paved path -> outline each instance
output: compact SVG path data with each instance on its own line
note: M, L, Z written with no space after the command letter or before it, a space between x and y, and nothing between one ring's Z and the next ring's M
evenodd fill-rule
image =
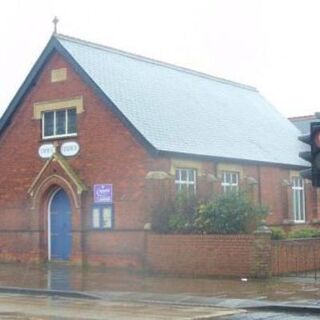
M265 312L249 312L251 313L234 314L236 315L218 317L219 320L285 320L305 320L306 318L309 320L319 320L319 316L317 315L310 314L306 313L285 313Z
M283 301L273 301L262 299L246 299L226 298L222 298L199 296L184 294L163 294L131 292L90 292L95 296L108 301L127 301L145 303L169 304L176 305L195 306L212 307L236 309L259 310L264 310L283 311L292 310L292 312L310 312L320 314L320 300L305 300Z
M9 295L2 295L0 297L0 319L47 320L53 320L57 319L62 320L70 319L103 320L109 319L116 320L150 320L154 319L161 320L175 319L180 320L193 320L210 319L233 314L238 313L243 311L231 309L196 306L182 306L162 304L123 302L99 300L76 299L56 297Z
M0 319L19 319L27 313L32 316L31 320L42 319L198 319L220 316L229 317L224 319L253 319L281 319L278 312L298 311L295 317L300 317L301 312L320 313L320 282L316 279L308 278L302 279L286 278L263 281L250 280L243 282L239 279L198 279L145 275L126 272L117 272L94 268L79 268L61 264L45 266L33 265L12 264L0 266ZM250 312L238 314L239 309L246 309ZM9 293L19 293L21 300ZM93 318L89 317L88 310L93 311ZM5 286L20 287L20 289L12 289ZM285 317L291 320L289 312ZM60 315L56 318L56 313L61 311ZM230 312L236 315L230 316ZM39 305L39 301L44 303ZM3 318L7 316L12 318ZM30 318L21 318L26 320Z
M261 299L279 301L287 300L320 299L320 281L310 277L306 278L276 278L266 281L249 280L244 282L239 279L226 279L188 278L168 276L154 276L146 274L140 274L121 271L112 271L99 268L82 268L60 264L44 265L22 264L0 264L0 286L10 286L32 288L60 290L93 291L128 291L146 293L187 294L197 296L211 296L223 298L234 298Z

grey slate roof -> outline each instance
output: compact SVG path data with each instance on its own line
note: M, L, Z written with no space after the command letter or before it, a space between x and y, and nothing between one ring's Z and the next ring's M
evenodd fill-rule
M297 139L299 132L296 128L262 97L256 89L189 70L151 60L106 47L63 36L57 36L58 41L63 46L146 139L158 150L208 156L294 165L308 165L298 157L298 153L306 148Z
M10 118L32 84L34 78L41 70L52 50L56 50L67 58L99 93L109 98L124 117L126 122L140 134L158 151L204 156L234 160L243 160L293 166L309 166L306 162L298 157L298 153L307 147L296 138L300 133L296 127L263 98L255 88L247 86L186 69L138 56L114 49L61 35L54 35L50 41L6 111L0 122L0 131L4 130Z

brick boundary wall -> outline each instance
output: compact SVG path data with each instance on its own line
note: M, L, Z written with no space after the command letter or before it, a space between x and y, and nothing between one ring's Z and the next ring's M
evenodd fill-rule
M149 231L121 232L91 232L87 234L87 242L84 254L88 265L100 265L109 268L121 268L137 270L146 270L151 272L194 276L222 276L266 278L289 273L306 272L320 269L320 239L271 240L271 235L265 230L257 230L253 235L158 235ZM1 261L12 262L40 262L39 241L39 234L35 232L8 232L0 236L1 247L0 252ZM21 243L20 247L15 246L17 242Z
M282 240L272 241L272 275L278 275L290 273L303 272L311 271L320 269L320 239L294 239L290 240Z
M145 248L146 235L144 231L130 231L107 232L92 231L87 234L87 240L85 252L85 259L88 264L94 266L102 266L113 269L121 269L144 270Z
M163 235L149 234L147 238L147 247L146 260L147 268L154 272L177 274L181 275L204 276L249 276L251 272L251 265L254 252L254 235Z
M40 250L38 245L39 241L39 232L31 232L27 231L23 232L19 232L11 231L11 232L0 233L0 256L1 262L29 262L40 263ZM16 244L19 243L19 246Z

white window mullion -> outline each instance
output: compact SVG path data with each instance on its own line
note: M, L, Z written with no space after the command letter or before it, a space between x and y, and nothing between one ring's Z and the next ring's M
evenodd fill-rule
M59 108L59 113L62 117L62 111L64 112L63 118L60 117L61 124L60 122L59 124L62 130L63 125L62 121L65 121L64 126L66 131L60 130L59 134L57 129L58 122L57 110L52 111L48 111L42 112L42 122L41 126L42 130L42 139L48 139L64 137L69 136L77 136L76 128L71 132L70 133L69 120L69 112L68 112L70 109L66 109L60 110ZM76 114L75 114L73 109L71 109L74 112L72 114L74 118L70 118L73 122L72 126L76 126ZM51 127L52 125L52 129L51 131ZM50 118L49 120L47 119Z
M302 206L303 212L302 210L303 214L302 219L304 222L306 219L306 203L304 189L304 182L301 178L302 182Z
M294 192L295 194L295 218L298 222L299 220L299 209L298 202L297 191L296 188Z
M45 113L42 113L42 138L46 137L45 136L45 130L44 132L45 124Z
M233 191L237 192L239 189L239 172L225 171L223 172L222 173L222 182L221 184L223 188L223 192L226 193L230 192L228 191Z
M55 137L56 134L56 112L53 112L53 131Z
M305 222L305 202L304 187L304 183L302 178L298 177L293 177L292 180L292 190L293 212L294 220L297 222Z
M302 219L301 218L301 201L300 197L301 199L300 194L301 190L299 186L296 190L297 196L298 202L297 200L298 210L298 218L301 222Z
M185 190L188 192L196 193L196 170L194 169L189 169L179 168L177 169L176 170L176 178L175 182L176 186L176 190L179 192Z
M302 178L301 180L301 198L302 202L301 211L302 216L301 217L304 222L305 220L305 197L304 186L304 182Z
M65 113L65 134L68 134L68 113L66 108Z

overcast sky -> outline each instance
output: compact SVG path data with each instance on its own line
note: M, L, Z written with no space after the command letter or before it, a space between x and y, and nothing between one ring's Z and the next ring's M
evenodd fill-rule
M55 15L59 17L58 32L83 39L96 42L208 73L220 77L255 86L284 116L295 116L311 114L320 110L320 47L319 43L320 23L320 1L316 0L94 0L87 1L60 0L7 0L0 3L0 115L6 108L48 41L53 31L52 19Z

